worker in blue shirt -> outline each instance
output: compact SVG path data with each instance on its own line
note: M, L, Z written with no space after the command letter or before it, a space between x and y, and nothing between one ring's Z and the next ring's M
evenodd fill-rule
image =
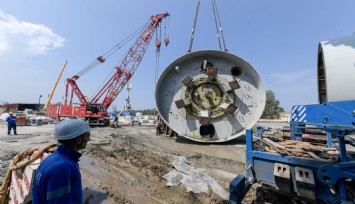
M15 135L17 135L16 126L16 116L14 116L12 112L9 112L9 116L6 119L7 124L8 122L8 130L7 134L10 135L11 129L13 129Z
M77 119L72 119L70 120L66 120L58 124L55 128L54 133L54 137L60 144L55 152L50 155L41 162L35 174L33 185L32 203L39 204L50 204L54 203L61 204L67 203L74 204L82 204L83 202L81 176L78 163L81 153L78 152L85 148L90 138L90 132L91 130L87 122Z

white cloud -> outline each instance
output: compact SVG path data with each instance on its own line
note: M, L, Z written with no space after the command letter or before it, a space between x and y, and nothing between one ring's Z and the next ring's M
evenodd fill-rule
M0 11L0 56L10 56L14 54L25 56L43 55L48 53L48 51L56 48L63 47L65 39L53 32L51 28L41 24L34 24L29 22L19 21L15 17L6 14Z
M272 79L273 78L272 82L268 84L268 87L273 87L277 85L279 86L281 84L292 83L297 84L296 82L300 83L304 83L302 81L306 80L312 77L313 80L313 78L312 74L313 70L310 69L306 70L299 70L296 72L279 73L277 74L274 73L269 75Z
M303 70L299 70L292 72L276 73L272 73L268 75L269 83L266 83L266 89L271 90L275 93L275 97L280 101L282 107L288 112L290 111L292 106L296 105L300 105L313 104L317 103L317 85L316 74L313 69L307 69Z

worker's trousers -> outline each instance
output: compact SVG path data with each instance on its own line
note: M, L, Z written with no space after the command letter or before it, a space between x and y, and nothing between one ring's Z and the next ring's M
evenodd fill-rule
M13 130L15 135L17 135L16 126L16 124L8 124L8 134L10 134L11 130L12 128Z
M156 135L160 135L161 133L160 127L157 125L156 126Z

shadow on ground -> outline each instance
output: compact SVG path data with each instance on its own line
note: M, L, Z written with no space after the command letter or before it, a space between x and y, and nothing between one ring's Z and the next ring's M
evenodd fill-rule
M103 192L98 191L88 188L87 188L83 190L83 196L84 204L94 204L101 203L108 198L108 194Z

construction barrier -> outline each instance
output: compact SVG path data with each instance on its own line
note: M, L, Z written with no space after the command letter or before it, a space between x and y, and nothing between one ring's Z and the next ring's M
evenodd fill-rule
M19 126L23 126L27 125L27 121L26 116L15 116L17 117L16 120L16 125Z
M5 177L0 190L0 204L6 204L4 203L15 204L21 204L30 202L32 199L32 192L33 178L38 167L41 161L47 157L51 153L55 151L57 144L51 144L41 148L32 148L22 152L16 155L11 161Z

